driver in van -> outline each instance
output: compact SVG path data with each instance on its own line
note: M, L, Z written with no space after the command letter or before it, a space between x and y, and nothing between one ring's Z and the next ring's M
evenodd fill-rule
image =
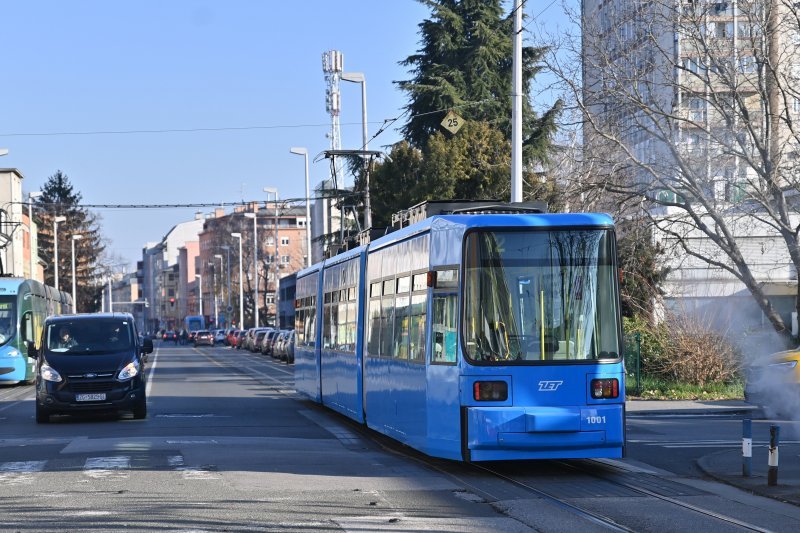
M58 348L71 348L77 345L77 343L71 335L69 327L63 326L59 331L59 337Z

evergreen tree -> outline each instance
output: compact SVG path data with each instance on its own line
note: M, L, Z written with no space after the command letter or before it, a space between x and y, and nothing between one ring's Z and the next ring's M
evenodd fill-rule
M35 214L38 227L38 249L39 257L48 264L45 269L45 283L54 287L54 220L56 216L65 216L66 220L58 224L58 271L59 289L70 293L72 284L72 265L71 248L73 235L81 235L81 239L75 241L75 252L77 309L82 312L92 312L99 309L102 286L97 275L97 260L105 249L98 227L98 217L79 205L83 196L75 190L67 175L59 170L50 176L42 188L42 195L37 199Z
M418 0L432 9L432 17L420 23L421 49L400 63L410 68L413 79L397 82L400 88L408 93L410 101L406 107L410 118L402 130L406 139L414 146L423 148L431 136L440 130L440 123L449 109L458 107L457 111L464 119L485 122L502 131L507 141L511 139L512 100L513 14L504 17L501 0ZM541 70L539 63L545 48L524 47L522 52L523 92L523 135L525 164L545 158L549 147L551 134L555 132L555 121L561 106L560 101L541 117L537 117L530 104L531 79Z
M427 199L510 199L510 179L512 98L513 14L504 16L501 0L419 0L431 9L432 16L420 24L421 49L400 63L410 68L413 79L396 83L410 96L406 109L410 116L402 131L407 143L399 143L392 148L389 161L377 166L372 173L370 187L374 225L387 224L392 213ZM536 163L546 161L560 103L538 118L530 105L530 82L539 69L538 63L545 50L525 46L523 53L523 199L541 199L552 205L559 193L553 181L535 173ZM452 107L464 118L464 126L454 135L442 130L440 123Z
M663 294L661 287L671 269L663 266L664 249L652 242L652 228L637 225L630 228L619 227L620 236L617 243L619 260L622 273L620 287L620 298L622 315L631 318L640 318L652 324L654 320L654 308L656 303Z

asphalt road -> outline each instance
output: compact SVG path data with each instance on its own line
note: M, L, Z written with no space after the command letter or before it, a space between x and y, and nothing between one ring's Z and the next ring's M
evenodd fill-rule
M574 512L570 505L612 520L624 530L673 531L701 527L715 531L741 531L735 520L757 525L756 530L795 531L800 523L800 509L753 496L702 479L665 458L670 449L646 443L647 439L673 443L666 435L697 432L699 427L715 436L716 421L696 421L694 430L671 421L632 419L628 427L634 456L605 470L577 471L577 463L533 462L494 465L506 478L446 461L429 462L419 455L391 444L294 395L292 367L262 356L221 348L160 346L149 362L148 418L142 421L126 417L54 417L50 424L35 424L32 386L0 387L0 529L12 531L130 531L600 531L609 528ZM617 484L621 480L631 486L647 483L655 492L669 495L666 500ZM696 509L732 516L734 522L724 522ZM672 500L698 508L678 507Z

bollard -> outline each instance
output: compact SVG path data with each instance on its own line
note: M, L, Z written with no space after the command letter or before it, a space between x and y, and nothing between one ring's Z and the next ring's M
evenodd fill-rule
M745 477L751 477L752 457L752 423L751 419L743 419L742 450L742 456L743 460L742 467L742 475Z
M774 425L770 425L770 438L768 466L768 486L777 486L779 455L779 442L780 426Z

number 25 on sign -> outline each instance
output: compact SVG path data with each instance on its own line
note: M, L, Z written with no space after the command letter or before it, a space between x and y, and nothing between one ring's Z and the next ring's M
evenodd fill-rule
M447 113L444 119L440 124L444 128L453 134L456 134L463 125L463 119L457 114L452 110Z

